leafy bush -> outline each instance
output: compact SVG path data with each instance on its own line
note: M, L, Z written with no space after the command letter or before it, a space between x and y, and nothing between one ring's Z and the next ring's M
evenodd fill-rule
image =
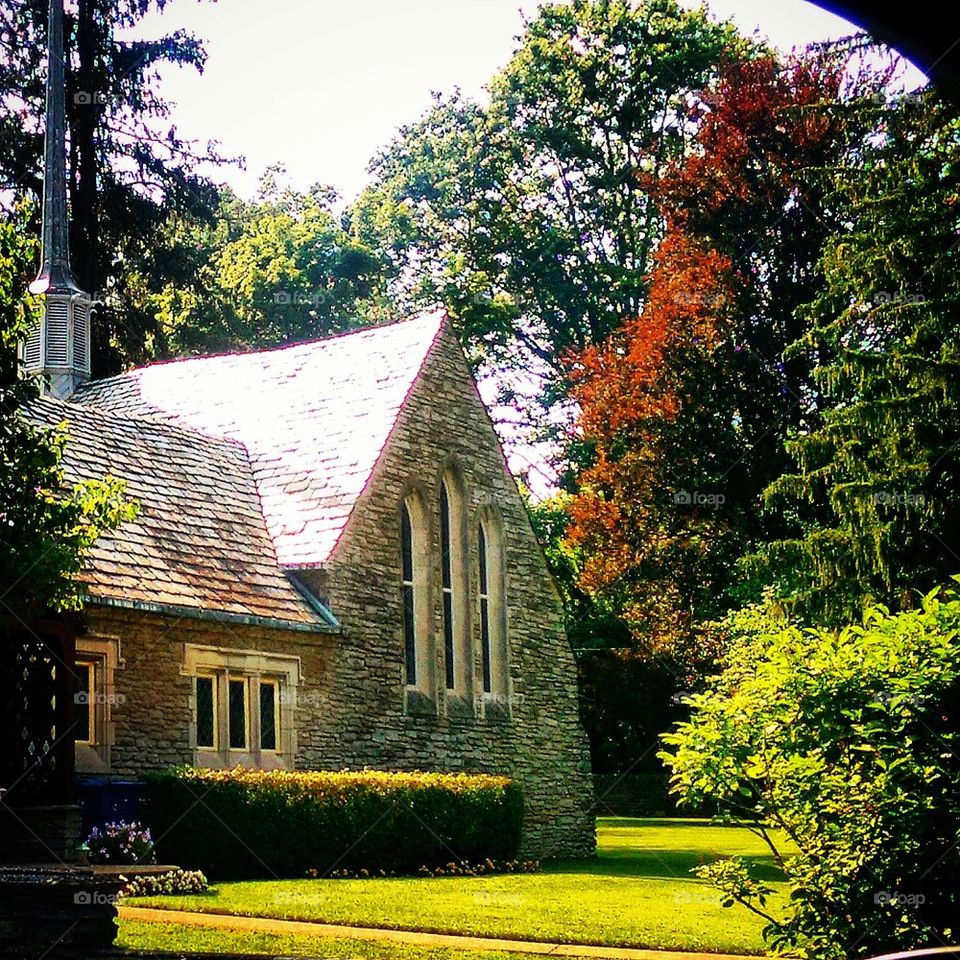
M121 894L126 897L176 895L200 894L206 892L209 886L206 876L200 871L191 871L177 869L161 874L143 875L128 881L122 889Z
M164 860L199 869L218 879L273 876L302 877L309 869L412 873L422 866L437 868L453 861L513 860L520 844L523 804L520 786L503 777L459 774L355 772L220 771L179 768L149 779L147 789L148 818L160 840L159 849Z
M769 919L766 935L774 947L814 958L858 957L947 942L960 919L960 771L957 709L960 704L960 605L954 593L940 599L935 592L924 598L922 608L892 616L885 608L868 609L862 626L808 630L767 619L754 610L743 613L724 670L706 693L693 697L693 717L664 738L673 751L662 754L672 771L672 787L684 803L698 805L713 799L731 816L750 821L769 844L788 880L791 900L782 915L770 910L767 888L750 875L747 865L733 858L696 869L726 893L728 904L738 900Z
M137 822L128 823L116 822L106 824L102 829L94 828L85 843L89 862L93 864L117 864L126 865L155 863L154 845L149 830Z

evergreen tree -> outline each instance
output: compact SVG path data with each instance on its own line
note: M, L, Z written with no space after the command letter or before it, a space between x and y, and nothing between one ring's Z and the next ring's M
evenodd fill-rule
M884 130L865 160L836 174L831 202L842 209L846 225L829 240L822 259L823 287L806 312L807 331L787 352L814 364L815 389L804 419L786 445L795 466L769 486L765 494L766 505L792 523L792 535L772 542L751 563L771 573L776 594L807 616L829 622L858 615L865 599L900 607L914 602L910 589L929 590L960 569L960 248L960 124L956 111L930 94L903 96L883 110Z
M185 141L167 121L169 106L160 95L158 65L170 63L202 69L206 57L200 41L180 30L154 40L127 41L120 36L166 0L80 0L65 13L68 152L67 171L71 217L72 262L79 285L101 301L92 330L93 376L103 376L148 357L156 329L157 318L144 308L140 289L128 289L126 278L134 274L152 290L172 281L188 287L196 278L194 251L162 237L172 215L210 220L219 198L216 187L196 171L202 162L223 162L212 145ZM38 216L42 184L43 126L47 0L0 0L0 189L5 199L38 201L33 208ZM39 224L35 219L30 228L39 235Z

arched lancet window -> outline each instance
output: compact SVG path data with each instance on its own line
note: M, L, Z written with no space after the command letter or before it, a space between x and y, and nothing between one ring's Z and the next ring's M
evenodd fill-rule
M428 610L427 583L427 538L425 514L419 498L415 495L407 498L402 505L400 522L402 610L406 681L408 686L429 691Z
M509 672L502 533L498 519L488 515L479 522L477 534L479 569L478 591L480 624L481 653L484 694L505 698L509 693Z
M492 693L492 659L491 648L489 579L487 563L488 553L487 537L482 522L478 530L479 578L478 588L479 602L483 689L485 693Z
M462 488L456 477L448 472L440 482L441 576L445 674L446 688L467 696L471 685L471 669L472 659L469 642L469 616L468 612L465 538L466 532Z

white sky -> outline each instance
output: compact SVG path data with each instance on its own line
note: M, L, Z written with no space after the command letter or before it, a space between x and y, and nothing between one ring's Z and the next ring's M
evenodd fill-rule
M203 77L191 69L165 68L163 93L176 104L172 117L184 135L201 140L220 140L223 152L247 157L247 171L231 170L214 175L249 197L266 166L282 161L292 185L303 190L315 181L333 185L348 201L365 185L367 164L379 147L390 140L399 126L417 119L429 105L431 91L460 87L469 95L482 96L484 83L509 59L522 28L521 11L532 16L538 5L536 0L222 0L170 0L162 14L152 14L137 27L136 36L148 37L181 28L205 39L209 57ZM851 33L854 29L845 21L802 0L711 0L708 7L721 18L731 17L746 32L756 29L782 48Z

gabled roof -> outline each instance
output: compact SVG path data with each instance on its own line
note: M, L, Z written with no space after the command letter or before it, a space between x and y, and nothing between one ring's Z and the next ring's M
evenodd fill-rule
M112 378L86 384L75 394L70 405L92 405L115 416L160 419L212 438L239 442L248 456L267 530L281 568L320 566L330 557L387 441L406 398L442 328L443 314L432 314L401 322L282 348L247 353L185 359L149 366ZM193 455L202 463L206 452L225 448L193 443ZM220 494L216 486L203 491L211 505ZM189 466L210 475L210 467Z
M70 483L110 474L126 481L126 495L141 502L140 516L99 539L89 552L82 577L93 602L178 612L193 616L220 615L224 618L308 630L334 629L336 621L310 602L280 569L264 520L246 449L237 442L212 438L173 424L116 414L94 407L45 398L32 402L26 412L31 421L45 425L65 424L68 437L62 466Z

